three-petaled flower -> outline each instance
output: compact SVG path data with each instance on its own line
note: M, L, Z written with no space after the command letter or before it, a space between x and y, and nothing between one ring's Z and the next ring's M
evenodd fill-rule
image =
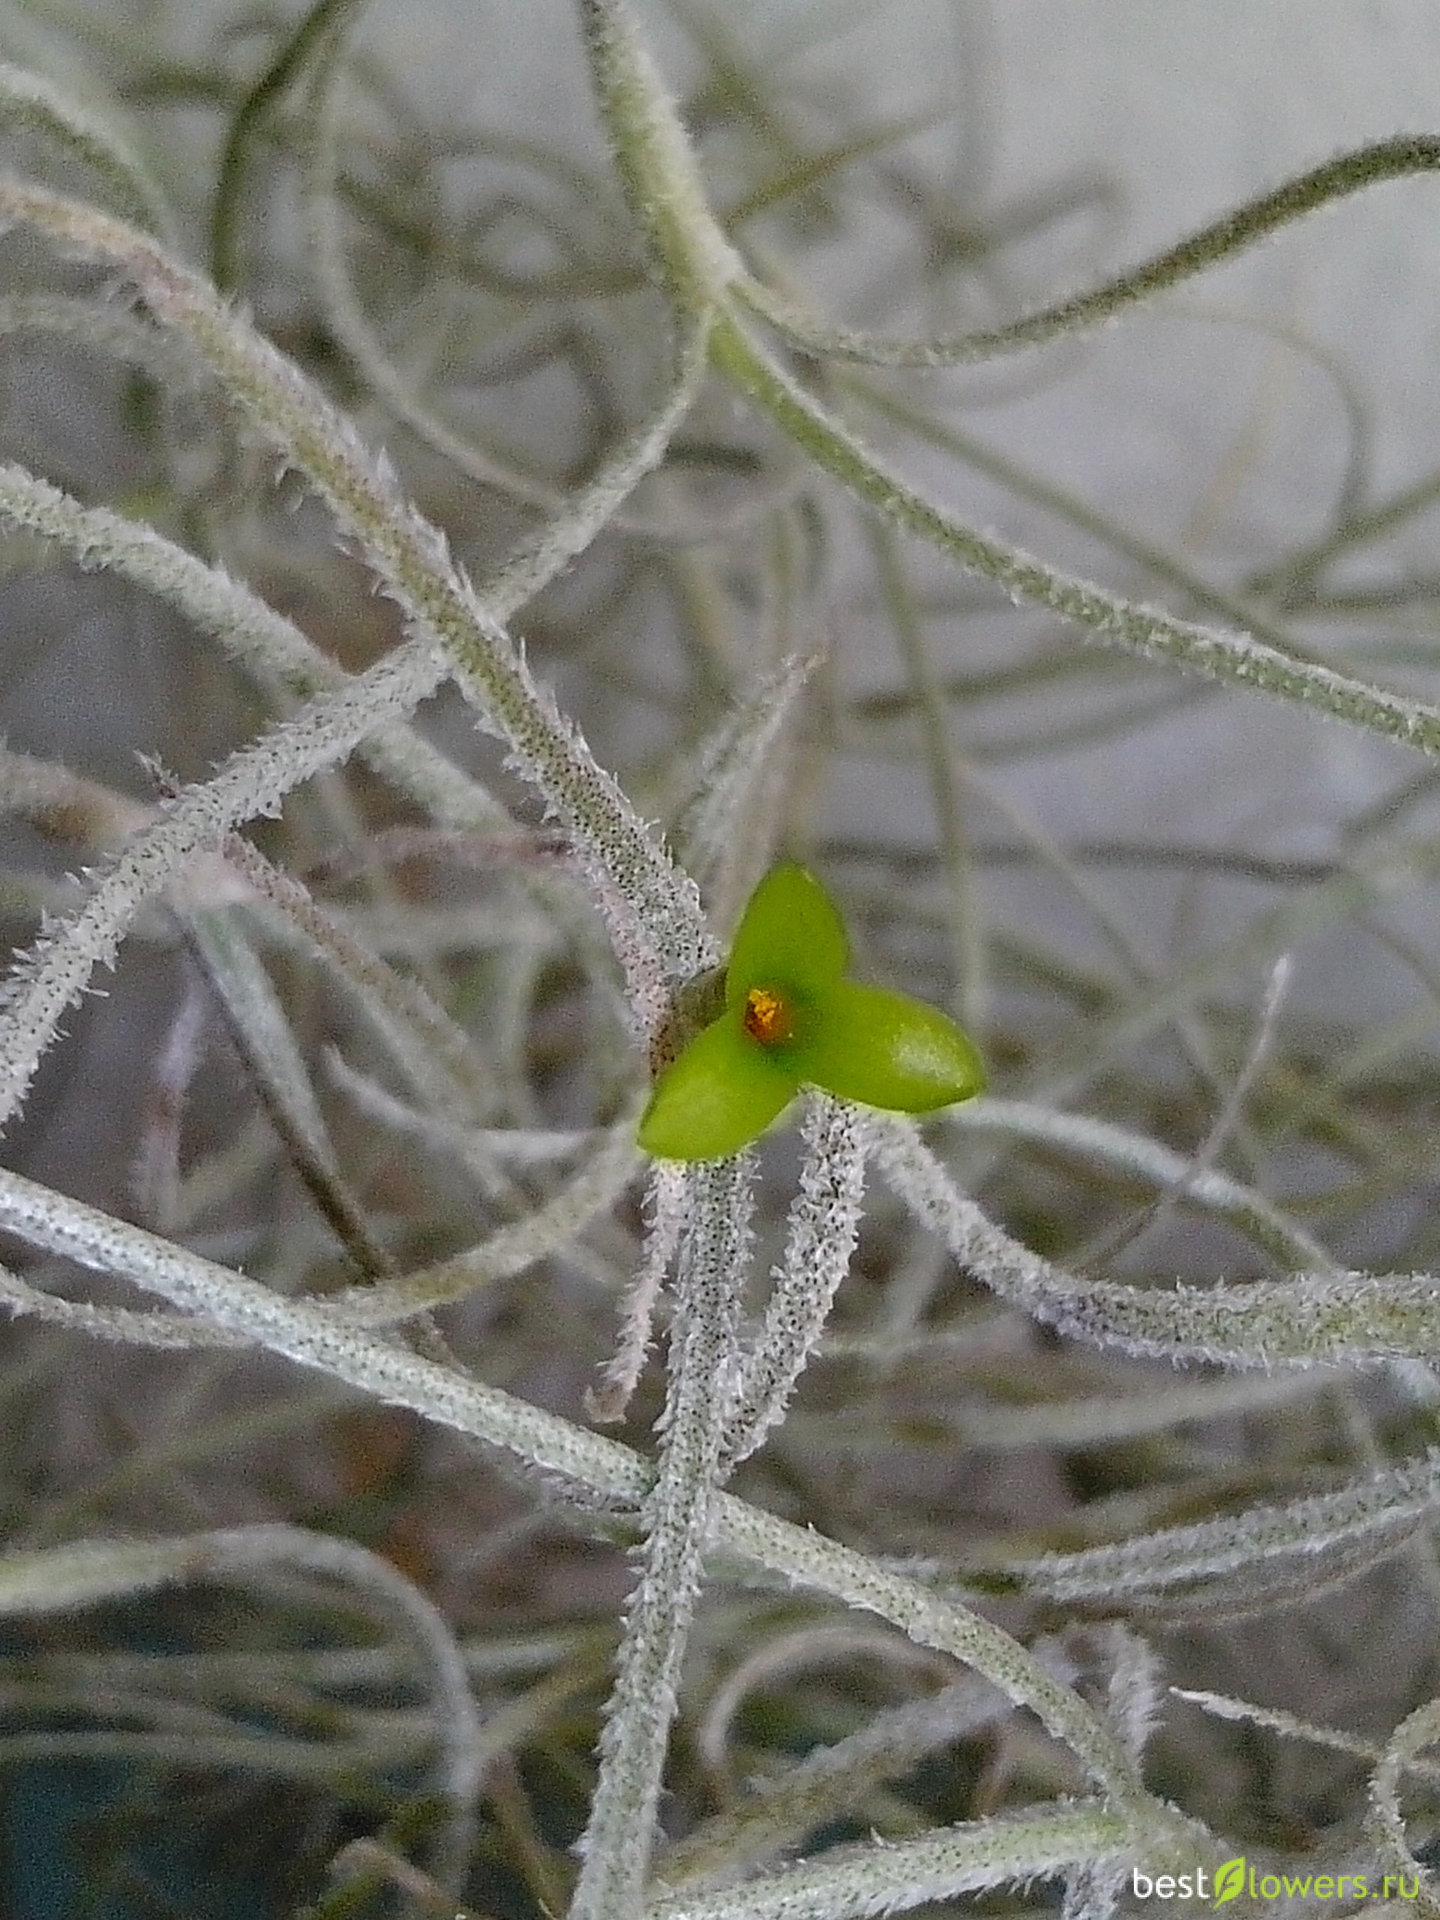
M986 1076L977 1049L965 1033L941 1011L904 995L847 979L849 944L838 910L820 882L803 867L788 862L772 869L753 892L739 923L725 970L723 1011L686 1044L660 1074L639 1128L639 1144L655 1156L680 1160L703 1160L733 1154L766 1130L804 1085L814 1085L840 1098L890 1110L926 1113L982 1092Z

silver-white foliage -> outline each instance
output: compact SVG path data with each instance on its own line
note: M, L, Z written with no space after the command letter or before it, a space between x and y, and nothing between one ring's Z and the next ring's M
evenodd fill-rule
M621 1510L644 1532L573 1913L577 1920L842 1919L1066 1872L1073 1915L1109 1913L1119 1865L1143 1847L1177 1856L1204 1839L1145 1791L1139 1768L1158 1688L1147 1648L1117 1629L1103 1713L992 1621L824 1535L793 1527L723 1491L724 1474L776 1424L820 1333L856 1241L867 1153L914 1215L1003 1299L1071 1334L1124 1353L1256 1367L1430 1356L1440 1345L1440 1285L1430 1276L1337 1273L1317 1244L1247 1188L1097 1127L992 1105L990 1122L1135 1169L1232 1219L1293 1274L1280 1282L1155 1292L1078 1279L996 1229L906 1122L866 1119L828 1099L809 1103L804 1171L762 1326L749 1345L741 1338L753 1168L749 1155L661 1178L619 1383L634 1381L653 1292L679 1246L659 1463L404 1348L386 1327L571 1244L633 1170L636 1096L553 1194L453 1261L322 1300L288 1297L139 1228L0 1172L0 1224L37 1248L142 1288L174 1310L156 1318L47 1300L31 1282L7 1281L6 1304L114 1337L256 1345L489 1443L543 1474L578 1507ZM719 957L696 887L533 673L507 623L609 524L666 449L712 367L886 524L1106 643L1288 699L1437 753L1440 711L1232 633L1121 600L965 527L884 467L761 345L743 305L814 352L902 361L910 350L824 328L752 279L708 206L701 169L628 0L581 0L581 22L614 162L674 321L675 351L653 410L569 500L543 499L550 516L478 590L348 420L236 310L143 228L165 212L119 140L31 77L0 71L0 117L21 118L102 174L135 225L25 182L0 182L0 214L134 288L150 320L96 326L99 343L146 361L151 325L168 333L320 497L404 619L407 636L367 672L348 677L246 589L157 535L10 467L0 471L0 520L165 597L262 680L281 682L301 703L206 781L166 800L98 870L77 906L46 924L0 999L0 1123L13 1117L64 1012L157 896L190 913L235 911L195 881L200 859L225 849L384 1026L411 1089L452 1133L490 1116L468 1079L463 1039L395 973L360 953L345 927L261 872L232 836L307 781L362 752L441 828L495 828L507 818L493 798L410 731L419 702L452 679L556 822L620 959L634 1033L653 1041L675 990ZM717 1548L897 1626L1031 1710L1100 1788L1099 1796L809 1860L736 1889L646 1893L668 1733L707 1557ZM1141 1600L1236 1578L1245 1586L1375 1556L1434 1519L1434 1462L1428 1458L1327 1496L1012 1569L1019 1582L1058 1601ZM927 361L1010 350L1095 321L1336 195L1438 161L1419 140L1332 163L1109 287L977 340L927 343ZM205 1571L277 1557L354 1580L402 1613L443 1683L452 1800L468 1808L478 1780L466 1682L447 1634L359 1550L272 1534L211 1538ZM320 46L309 206L328 309L377 392L433 442L444 438L391 371L348 286L331 191L343 31ZM737 884L731 841L804 670L792 668L717 737L689 822L692 850L724 894ZM0 1566L0 1606L67 1605L196 1570L194 1544L90 1545ZM305 1068L250 951L211 952L309 1159L330 1177L336 1160ZM896 1719L808 1769L789 1818L812 1786L872 1777L966 1714L954 1698L925 1728ZM1400 1771L1436 1736L1433 1705L1406 1721L1376 1765L1372 1823L1388 1858L1409 1860L1396 1788ZM58 308L29 318L64 335L72 319Z
M647 1530L637 1585L630 1601L601 1748L601 1764L587 1829L581 1844L582 1867L571 1909L573 1920L600 1920L633 1909L642 1896L655 1837L669 1727L677 1710L681 1664L700 1591L721 1472L726 1386L734 1376L740 1316L740 1284L749 1256L754 1167L752 1155L743 1154L688 1169L690 1214L680 1242L661 1455L645 1514Z
M1440 1278L1426 1274L1321 1273L1272 1282L1158 1289L1081 1279L1031 1251L993 1224L978 1205L960 1192L911 1122L877 1115L867 1122L875 1159L888 1183L922 1223L941 1236L959 1261L1001 1297L1070 1336L1138 1357L1217 1362L1236 1367L1301 1366L1427 1357L1440 1351Z
M811 1861L720 1892L674 1895L645 1909L646 1920L861 1920L865 1916L889 1914L987 1888L1026 1882L1078 1863L1101 1865L1130 1858L1133 1844L1123 1822L1098 1799L928 1832L918 1837L868 1847L837 1849Z
M805 1155L798 1191L791 1206L783 1264L774 1270L761 1326L742 1357L728 1407L723 1457L730 1467L748 1458L782 1417L798 1379L823 1334L836 1293L848 1271L859 1230L864 1189L865 1145L856 1108L814 1091L807 1096L804 1126Z
M0 1556L0 1614L20 1615L69 1611L193 1581L253 1584L270 1568L293 1570L339 1582L411 1646L428 1687L439 1755L435 1773L453 1812L445 1846L447 1878L463 1870L473 1836L475 1812L484 1774L481 1726L463 1657L448 1623L419 1588L382 1557L350 1541L287 1525L261 1525L167 1539L95 1541Z
M1013 1567L1026 1586L1061 1602L1136 1602L1240 1577L1253 1586L1301 1574L1313 1584L1324 1578L1330 1564L1366 1564L1392 1553L1440 1516L1440 1452L1432 1450L1421 1458L1360 1480L1338 1490L1280 1505L1257 1507L1224 1517L1069 1554L1045 1555Z
M657 1877L667 1888L700 1890L742 1879L779 1852L792 1850L814 1829L859 1810L878 1789L909 1771L918 1761L1005 1717L1008 1704L994 1688L969 1675L874 1714L860 1729L829 1745L818 1747L784 1770L749 1783L742 1797L667 1849L657 1864ZM855 1624L836 1627L809 1626L756 1649L727 1680L701 1722L699 1745L712 1765L719 1766L729 1722L744 1700L746 1687L782 1672L823 1661L868 1662L901 1668L901 1655L908 1655L909 1673L934 1677L938 1661L906 1643ZM1072 1679L1074 1669L1066 1662L1059 1678Z

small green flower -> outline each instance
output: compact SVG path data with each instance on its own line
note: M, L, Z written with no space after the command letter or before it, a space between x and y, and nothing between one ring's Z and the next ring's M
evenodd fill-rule
M985 1087L984 1069L974 1043L945 1014L910 997L844 978L850 947L838 910L818 880L799 864L785 863L771 870L753 892L738 926L725 972L724 1011L691 1040L658 1078L639 1129L639 1144L653 1155L679 1160L703 1160L733 1154L762 1133L807 1083L841 1098L891 1110L922 1113L974 1096Z

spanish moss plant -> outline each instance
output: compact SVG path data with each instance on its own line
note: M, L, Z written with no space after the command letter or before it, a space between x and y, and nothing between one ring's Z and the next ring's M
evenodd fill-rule
M742 8L576 0L553 60L589 80L590 146L453 120L361 32L361 0L188 16L184 38L136 5L0 9L6 443L0 462L6 690L0 902L15 952L0 1002L6 1547L0 1563L4 1911L747 1920L1052 1908L1102 1920L1168 1874L1248 1912L1283 1885L1296 1913L1385 1894L1435 1907L1440 1305L1434 1208L1435 574L1419 559L1436 476L1378 485L1365 373L1258 311L1224 323L1334 386L1348 436L1322 529L1219 538L1226 500L1281 457L1238 431L1191 526L1148 536L1008 446L1005 431L1203 291L1206 274L1344 201L1354 222L1435 194L1440 125L1328 156L1128 264L1114 183L1078 177L1016 202L928 171L927 127L864 117L806 77L827 9L795 7L784 45ZM1125 798L1132 748L1244 729L1256 772L1353 748L1377 774L1297 849L1217 770L1205 826L1177 838ZM854 325L816 292L871 203L905 240L914 283L853 286ZM1074 816L1046 821L1021 776L1066 767ZM452 59L503 64L490 12ZM1366 993L1312 990L1325 953Z

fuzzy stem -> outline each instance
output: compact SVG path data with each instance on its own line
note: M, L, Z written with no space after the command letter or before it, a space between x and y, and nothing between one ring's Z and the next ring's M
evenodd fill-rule
M680 1668L698 1596L720 1466L725 1397L716 1386L734 1368L740 1285L747 1249L752 1164L748 1154L697 1166L691 1178L694 1217L681 1249L664 1446L656 1482L646 1510L649 1527L640 1579L632 1600L602 1743L602 1760L569 1920L628 1920L640 1907L655 1835L669 1727L676 1713Z
M1364 730L1395 739L1431 755L1440 755L1440 709L1372 686L1321 666L1298 661L1244 634L1214 630L1123 599L1085 581L1064 574L957 521L887 469L783 372L737 324L726 318L715 327L711 353L716 366L767 413L780 429L863 503L879 511L888 523L928 542L967 571L992 582L1016 602L1040 606L1083 629L1090 639L1148 659L1165 660L1210 679L1228 681L1306 706Z

